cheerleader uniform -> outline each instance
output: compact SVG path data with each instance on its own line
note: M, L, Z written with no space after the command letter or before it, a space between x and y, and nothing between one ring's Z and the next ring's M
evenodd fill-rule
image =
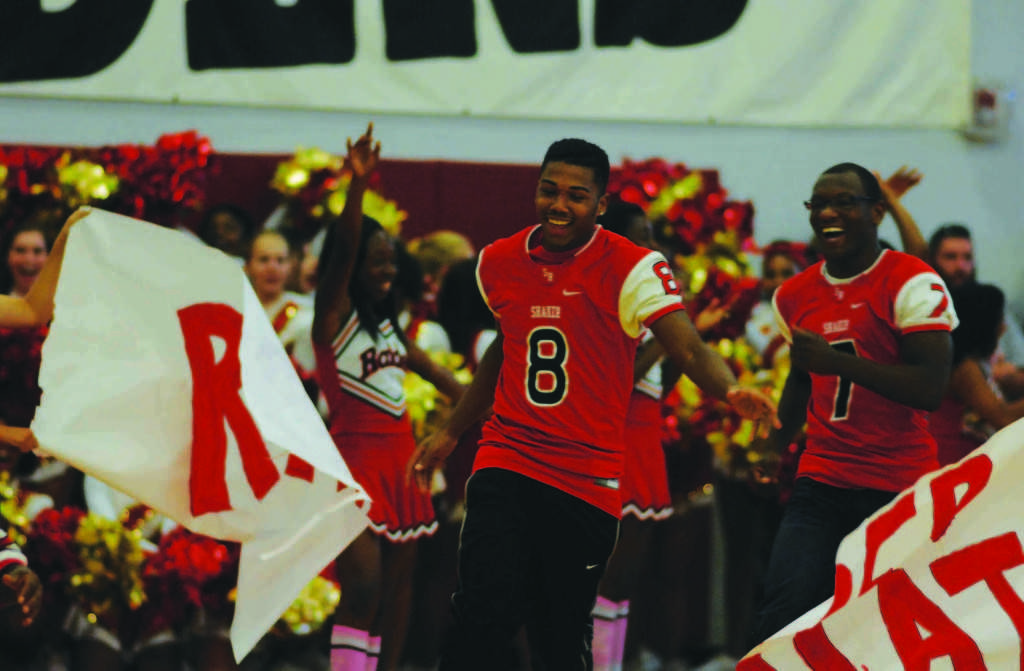
M330 345L314 344L318 383L327 400L329 430L352 475L372 499L368 513L373 531L393 542L402 542L435 533L437 526L430 496L405 483L405 467L415 448L411 424L407 414L403 387L407 349L389 320L381 322L376 340L359 325L358 314L354 311Z
M634 387L629 401L624 438L625 445L623 474L620 483L623 500L622 516L631 515L641 520L663 520L672 514L672 503L669 489L666 462L661 440L662 417L661 412L662 379L660 359ZM640 340L644 344L654 338L649 329Z

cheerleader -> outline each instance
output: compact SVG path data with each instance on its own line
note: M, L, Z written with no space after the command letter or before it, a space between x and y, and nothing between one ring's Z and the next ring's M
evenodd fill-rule
M377 669L395 670L407 630L417 539L435 532L437 524L429 495L404 484L404 468L415 448L411 424L407 415L402 383L408 367L455 401L463 391L452 375L407 339L398 324L392 285L397 273L394 241L377 222L362 214L362 202L369 178L378 164L380 145L372 140L372 123L356 143L348 142L347 166L353 172L344 208L338 220L330 224L319 261L312 333L320 387L328 401L330 431L352 474L370 496L370 528L351 543L336 560L335 567L342 591L341 603L335 613L331 644L331 669Z

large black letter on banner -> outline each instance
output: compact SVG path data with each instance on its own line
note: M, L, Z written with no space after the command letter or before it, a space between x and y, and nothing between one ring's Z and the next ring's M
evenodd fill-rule
M520 53L571 51L579 48L581 43L578 0L491 0L507 41L514 51Z
M153 4L153 0L79 0L60 12L47 12L42 9L39 0L8 0L0 2L0 29L4 35L0 39L0 83L85 77L99 72L117 60L135 40Z
M280 67L313 64L339 64L351 62L355 52L354 0L302 0L291 6L279 6L272 0L187 0L186 9L188 63L191 70Z
M477 53L474 0L383 0L386 35L386 55L389 61L398 61L450 57L472 57Z
M737 23L747 4L746 0L613 0L596 0L595 23L595 41L597 46L628 46L636 36L653 45L665 47L677 47L697 44L715 39L729 30Z

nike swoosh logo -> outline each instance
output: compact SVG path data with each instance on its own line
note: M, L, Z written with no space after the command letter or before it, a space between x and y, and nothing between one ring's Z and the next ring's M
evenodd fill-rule
M591 564L586 566L586 570L591 570L598 567L600 564L598 563L594 563L596 564Z
M859 308L864 306L864 302L861 302L857 303L851 304L851 309L854 309Z
M580 291L571 291L564 289L563 290L563 295L566 296L573 296L580 295L584 292Z

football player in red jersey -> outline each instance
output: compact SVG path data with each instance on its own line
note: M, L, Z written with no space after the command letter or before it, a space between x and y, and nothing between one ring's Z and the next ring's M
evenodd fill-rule
M461 535L458 590L453 597L456 626L442 653L441 669L501 669L515 632L526 623L534 662L541 667L568 671L591 668L591 615L599 582L616 540L622 501L618 487L623 465L623 429L631 389L637 337L649 327L675 363L705 390L734 404L743 415L771 425L777 422L773 402L759 391L740 387L722 358L702 341L683 309L674 275L663 256L604 230L595 222L607 205L608 157L601 148L578 138L552 143L545 156L535 196L538 223L482 250L476 276L484 299L496 317L499 334L482 359L472 384L444 427L417 447L406 474L426 488L432 472L453 450L459 435L494 406L484 427L466 496L466 515Z
M951 332L958 322L945 284L929 266L915 256L879 247L877 226L886 210L879 184L873 173L856 164L842 163L826 170L817 180L807 206L815 240L825 259L785 282L776 292L773 301L780 327L791 344L791 368L779 405L782 425L767 438L776 450L784 449L806 422L807 436L793 491L774 544L758 618L756 641L764 640L834 593L834 558L842 539L919 477L937 467L935 443L927 429L927 412L938 407L951 372Z

